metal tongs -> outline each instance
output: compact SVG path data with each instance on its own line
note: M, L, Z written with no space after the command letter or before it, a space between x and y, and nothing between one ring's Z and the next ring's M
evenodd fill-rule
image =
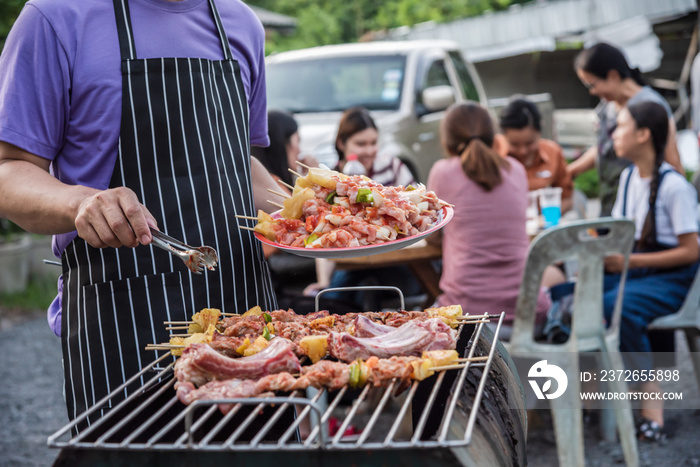
M152 244L171 253L180 258L192 273L200 274L205 267L213 272L218 262L218 256L215 249L208 246L192 247L150 226L152 237Z

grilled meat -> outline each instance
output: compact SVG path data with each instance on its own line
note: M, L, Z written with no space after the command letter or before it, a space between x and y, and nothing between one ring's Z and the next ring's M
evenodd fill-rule
M251 379L260 378L267 375L284 371L298 372L301 368L298 358L294 353L294 345L285 338L276 338L271 341L270 345L260 352L250 357L234 358L227 357L217 352L209 344L194 344L183 351L183 356L175 363L175 376L179 382L190 382L197 386L202 385L211 380L220 380L234 378Z
M436 350L455 349L456 339L455 333L451 328L438 318L434 318L426 321L410 321L392 332L375 337L363 338L354 336L345 332L330 332L328 339L328 351L331 356L345 362L351 362L359 358L366 359L372 356L387 358L393 356L420 356L424 350Z

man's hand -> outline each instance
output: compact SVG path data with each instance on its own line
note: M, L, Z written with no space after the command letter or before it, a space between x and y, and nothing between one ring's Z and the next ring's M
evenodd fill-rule
M112 247L117 248L123 246L134 247L140 244L146 245L150 243L151 237L149 226L157 227L157 223L146 207L141 204L133 191L124 187L120 187L97 192L80 203L75 221L75 225L79 236L92 246L97 248Z
M606 257L604 261L605 271L612 274L618 274L622 272L624 265L624 256L619 254Z

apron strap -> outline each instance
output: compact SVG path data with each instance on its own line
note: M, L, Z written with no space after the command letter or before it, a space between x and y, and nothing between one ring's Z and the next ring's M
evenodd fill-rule
M113 0L119 42L122 62L128 60L132 60L136 58L136 54L132 29L131 25L128 1L124 0Z
M117 25L118 36L122 61L136 59L136 53L134 41L133 30L131 24L128 0L113 0ZM222 47L223 53L226 60L233 60L233 56L228 41L218 10L213 0L208 0L210 6Z
M224 56L226 60L233 60L233 57L228 40L228 38L223 26L218 10L213 0L209 0L210 7L213 15L222 46Z
M624 192L624 194L622 206L622 217L626 217L627 210L627 206L628 192L629 184L634 168L635 167L630 167L630 169L625 181Z
M622 209L622 216L625 217L627 212L627 204L629 183L633 172L633 168L631 168L626 178L624 187ZM661 184L665 175L672 170L668 169L659 173L659 177L658 186L657 190L660 189Z

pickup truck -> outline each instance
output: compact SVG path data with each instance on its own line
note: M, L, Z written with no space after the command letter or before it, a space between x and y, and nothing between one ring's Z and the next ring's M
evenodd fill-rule
M320 162L332 167L337 163L337 155L334 146L338 123L343 110L356 106L364 106L370 111L379 129L380 149L400 158L410 168L417 180L426 181L431 165L443 156L440 140L439 125L447 107L456 101L471 100L488 105L482 85L474 67L462 57L456 43L450 41L430 40L426 41L397 41L345 44L317 47L275 54L266 58L268 108L291 111L299 124L302 154L311 154Z

